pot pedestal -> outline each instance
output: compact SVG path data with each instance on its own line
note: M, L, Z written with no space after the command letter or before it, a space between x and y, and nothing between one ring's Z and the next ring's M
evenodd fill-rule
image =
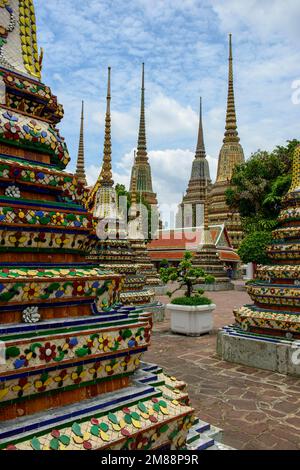
M203 334L211 332L213 328L213 312L217 306L213 304L197 306L186 306L182 305L166 304L166 311L169 311L171 316L171 328L172 332L177 333L184 334L190 336L199 336Z

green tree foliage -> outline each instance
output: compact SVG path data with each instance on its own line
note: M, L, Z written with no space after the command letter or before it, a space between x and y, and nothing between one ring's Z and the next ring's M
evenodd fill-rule
M253 262L259 264L268 264L270 260L269 259L266 252L267 245L272 242L272 233L269 231L257 231L247 235L242 242L239 249L238 248L238 253L243 263Z
M194 285L201 283L213 283L215 279L213 278L215 277L205 274L204 270L200 268L194 267L192 263L193 253L186 251L182 260L177 267L171 267L161 268L159 272L161 280L166 284L170 281L177 281L180 286L173 291L166 294L171 298L175 292L184 288L186 289L185 296L189 298L193 296L194 290Z
M287 192L290 186L291 180L291 173L293 154L296 147L300 142L296 139L288 141L286 146L277 146L271 153L264 151L258 151L251 156L245 163L238 165L234 171L231 183L231 187L227 190L226 195L227 203L230 208L239 210L241 217L244 231L249 234L254 230L259 231L272 230L280 209L280 205L283 197Z
M166 259L162 259L160 262L160 268L168 268L169 266L169 261Z

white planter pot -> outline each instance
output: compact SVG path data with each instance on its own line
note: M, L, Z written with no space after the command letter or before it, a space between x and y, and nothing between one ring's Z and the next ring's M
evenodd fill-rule
M198 336L207 333L211 332L213 328L213 312L217 306L215 304L196 306L185 306L181 305L167 304L165 309L170 312L171 316L171 328L172 332L184 334L190 336Z

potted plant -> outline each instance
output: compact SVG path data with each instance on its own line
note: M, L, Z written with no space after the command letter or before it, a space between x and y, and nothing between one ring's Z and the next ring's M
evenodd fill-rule
M212 313L216 307L211 300L203 296L203 291L199 290L195 291L194 286L200 283L204 283L209 284L215 281L214 277L206 274L201 268L193 267L192 263L193 253L186 251L183 259L177 267L168 267L160 269L160 277L164 283L168 283L169 281L178 282L178 286L171 292L166 292L171 300L174 294L180 290L185 289L185 296L174 298L166 307L167 311L170 311L171 317L171 331L184 334L191 336L198 336L211 331L213 327L213 318Z

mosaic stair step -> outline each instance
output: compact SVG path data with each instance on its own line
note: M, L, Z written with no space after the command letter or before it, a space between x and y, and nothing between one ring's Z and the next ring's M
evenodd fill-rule
M197 443L194 450L200 451L207 450L213 446L214 446L215 442L214 439L208 438L201 438Z
M191 424L193 409L179 404L175 405L161 396L161 392L152 387L138 385L134 387L129 387L120 391L102 395L101 398L90 399L82 402L37 414L27 418L21 418L16 421L0 424L0 436L1 448L13 447L19 449L40 449L48 450L48 448L63 449L120 448L131 437L142 439L141 445L148 439L155 449L179 434L178 446L185 443L185 436Z

